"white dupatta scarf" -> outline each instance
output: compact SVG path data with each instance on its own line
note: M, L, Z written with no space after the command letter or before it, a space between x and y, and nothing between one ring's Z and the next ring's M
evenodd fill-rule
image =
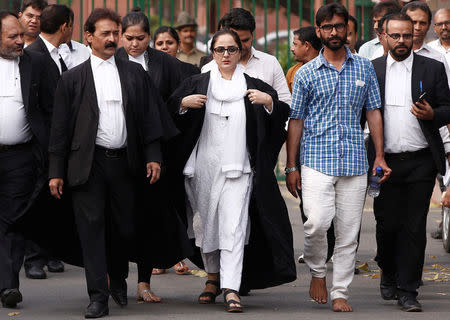
M213 59L213 66L211 71L205 112L221 116L227 118L227 131L225 145L223 149L223 156L221 166L221 171L225 174L227 178L238 178L244 173L250 173L251 171L247 149L246 140L246 115L244 99L247 89L247 85L244 73L244 67L240 64L237 65L231 80L224 79L221 74L215 61ZM184 169L184 174L189 177L194 176L197 150L198 146L198 141Z

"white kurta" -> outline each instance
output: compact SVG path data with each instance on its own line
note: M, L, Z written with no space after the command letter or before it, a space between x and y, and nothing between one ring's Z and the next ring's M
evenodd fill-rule
M205 107L205 116L201 133L199 139L185 168L186 177L185 182L186 190L189 202L192 209L192 214L189 218L193 233L189 235L195 237L197 246L201 248L203 253L207 253L217 250L232 250L235 243L235 236L237 230L244 231L247 243L249 234L248 211L252 181L250 164L246 148L245 107L242 98L241 103L233 104L233 110L225 110L226 106L220 109L224 104L214 105L212 95L208 89L208 101ZM226 171L229 165L223 161L228 157L224 154L229 151L230 145L242 146L246 149L241 153L245 156L239 170ZM231 117L239 117L239 122L244 124L236 128L233 124ZM230 144L230 139L237 139L235 141Z

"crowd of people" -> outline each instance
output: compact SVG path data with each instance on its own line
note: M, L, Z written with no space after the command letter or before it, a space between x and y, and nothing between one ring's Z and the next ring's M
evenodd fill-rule
M311 271L310 297L320 305L331 300L333 312L352 312L348 289L353 279L368 178L382 168L380 195L374 199L377 252L375 259L381 269L380 294L384 300L396 300L404 312L423 311L417 298L422 276L426 243L426 218L437 174L445 175L450 159L450 33L450 9L440 9L433 15L424 1L386 1L375 4L372 15L376 37L359 47L358 22L340 3L324 4L315 14L315 25L296 29L291 50L297 63L285 75L276 57L253 48L255 20L249 10L233 8L221 18L206 55L195 47L197 21L182 11L175 27L161 26L151 36L149 18L137 7L122 17L106 7L94 9L84 23L84 45L72 40L74 12L63 4L48 5L45 0L24 0L19 13L0 11L0 277L0 298L4 308L15 308L22 300L18 276L23 264L27 278L46 279L45 265L49 272L64 272L64 262L84 267L89 301L84 318L99 318L109 314L109 296L121 307L128 305L127 284L129 261L138 264L137 300L155 304L163 300L150 289L151 276L173 267L177 274L187 274L186 258L208 273L205 287L198 297L198 304L213 304L222 293L227 312L243 312L241 297L251 290L277 286L296 280L292 231L287 208L273 171L283 144L287 145L286 186L292 195L301 199L300 206L304 227L304 261ZM333 255L333 281L329 294L326 284L327 262ZM433 21L438 39L428 44L424 40ZM450 192L442 202L450 205Z

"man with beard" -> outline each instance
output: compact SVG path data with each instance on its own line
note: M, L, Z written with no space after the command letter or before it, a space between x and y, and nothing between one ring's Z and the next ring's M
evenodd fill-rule
M366 191L368 165L362 129L360 125L361 114L364 110L376 148L376 157L374 167L380 166L384 172L383 182L389 177L391 171L384 161L382 124L381 114L378 109L381 105L379 90L374 69L369 60L352 54L345 45L347 36L348 20L348 13L345 7L335 2L321 7L316 14L316 34L321 39L324 46L318 57L299 69L294 79L293 96L287 142L287 155L286 182L289 192L297 198L297 189L302 189L303 205L307 220L304 225L305 239L304 259L311 271L310 295L317 303L327 303L328 297L326 285L327 232L333 220L336 239L333 263L333 286L330 293L334 312L349 312L353 309L348 303L348 287L353 279L357 242ZM296 165L296 156L300 145L301 176Z
M18 15L19 17L19 21L24 29L25 31L24 39L25 41L25 47L34 42L37 38L40 32L40 19L41 13L47 5L47 1L43 0L23 0L20 11Z
M444 56L436 50L432 48L424 42L427 33L431 25L432 18L432 14L430 9L425 2L418 1L414 1L407 4L403 7L401 12L407 15L412 19L413 23L413 49L416 54L431 58L441 62L444 64L447 75L448 83L450 88L450 68Z
M45 180L36 173L41 172L45 161L39 161L39 155L45 154L48 146L49 128L52 101L49 100L45 66L40 56L35 54L23 51L24 41L24 32L15 14L4 11L0 11L0 156L0 296L3 307L12 308L22 301L22 296L19 290L19 272L23 262L25 245L23 234L23 225L19 224L19 220L27 211L30 201L38 180Z
M380 288L382 298L386 300L398 299L398 303L405 312L423 311L417 299L418 289L422 272L426 240L426 222L429 205L437 173L445 174L445 151L439 132L439 127L446 124L441 114L450 103L450 94L444 66L441 62L411 52L413 47L413 21L408 15L398 14L387 17L386 21L385 40L389 49L389 55L372 60L382 95L385 145L384 149L386 162L392 169L391 178L381 186L380 194L374 201L374 212L376 220L377 261L382 273Z
M428 43L428 45L438 51L445 56L448 65L450 66L450 8L443 8L438 10L435 14L434 19L434 30L439 38L435 40Z
M109 314L108 301L109 294L120 307L127 305L127 289L128 263L133 247L135 213L137 209L137 195L143 196L139 187L143 184L152 184L159 180L162 157L160 144L161 138L173 136L176 131L170 118L162 120L154 93L158 92L142 67L136 63L114 58L119 38L121 18L110 9L95 9L87 19L84 26L86 39L92 50L90 59L63 74L56 91L49 150L49 184L52 195L59 199L63 193L63 186L71 190L73 208L83 254L83 258L90 301L85 313L85 318L97 318ZM170 132L166 130L168 121L171 125Z

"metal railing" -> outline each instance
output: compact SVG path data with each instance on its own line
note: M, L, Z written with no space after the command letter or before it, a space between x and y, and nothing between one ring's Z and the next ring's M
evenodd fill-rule
M152 22L157 23L151 27L157 27L163 24L174 25L178 12L187 11L198 21L200 38L206 44L210 38L210 34L216 31L217 23L223 14L234 7L242 7L252 12L257 22L257 29L255 33L255 40L259 38L256 45L260 45L260 49L273 54L278 58L287 60L282 63L285 69L291 65L290 43L292 39L292 30L302 26L309 25L314 19L315 11L321 5L333 2L339 2L348 7L350 12L355 12L359 22L359 33L363 38L368 39L370 31L369 14L373 3L369 0L240 0L155 0L47 0L50 4L55 3L69 5L75 12L74 31L74 38L83 41L83 24L85 19L95 7L107 7L116 11L122 16L133 7L138 6L150 17ZM20 0L0 0L0 7L18 11L20 4ZM280 31L280 24L284 26Z

